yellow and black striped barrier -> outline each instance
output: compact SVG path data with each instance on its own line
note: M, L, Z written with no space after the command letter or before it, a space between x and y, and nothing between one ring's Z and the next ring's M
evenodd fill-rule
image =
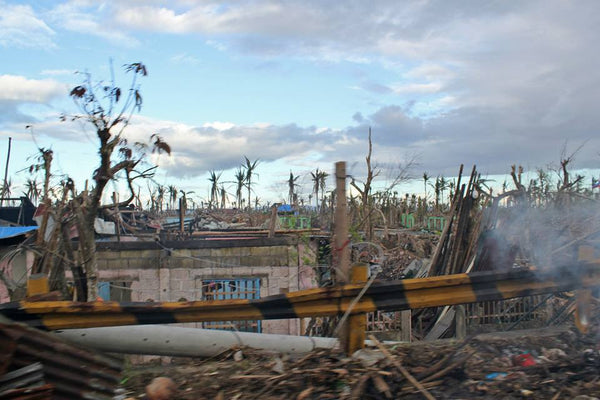
M224 300L150 303L142 302L119 303L115 302L98 302L80 303L65 301L29 302L25 301L0 304L0 313L7 318L47 330L145 324L158 324L215 321L298 318L339 315L343 314L365 284L350 284L344 286L312 289L267 297L255 300ZM570 267L547 271L537 271L522 269L502 273L483 272L387 282L373 283L351 310L352 315L380 310L402 310L506 299L548 293L600 287L600 265L596 263L582 263Z

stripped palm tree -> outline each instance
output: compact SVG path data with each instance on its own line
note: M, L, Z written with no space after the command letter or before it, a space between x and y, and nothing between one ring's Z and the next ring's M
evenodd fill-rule
M211 183L209 208L214 205L214 206L218 207L219 189L219 180L221 176L222 172L217 174L214 170L213 170L209 172L209 176L210 175L208 179Z
M289 200L289 204L294 205L296 196L295 195L295 188L299 185L295 182L299 179L299 176L294 176L292 172L290 170L290 176L288 180L289 194L288 192Z
M240 210L242 206L242 192L245 182L246 176L241 166L236 171L234 176L235 176L236 181L235 182L236 186L236 190L235 194L237 202L237 206Z
M430 176L426 173L428 172L424 172L423 174L424 188L424 196L426 200L427 198L427 184L430 178Z
M246 169L245 179L245 183L248 191L248 208L251 208L251 193L252 179L253 175L259 175L254 172L259 162L258 158L252 162L244 155L245 161L245 165L242 166Z
M178 192L177 188L173 185L169 185L168 187L169 197L169 201L170 207L171 209L175 209L175 206L177 198L177 192Z
M225 209L228 197L227 193L224 186L222 184L220 188L221 209Z
M34 205L38 201L41 194L41 189L39 186L39 184L36 179L27 179L26 186L26 191L25 196L29 198Z
M158 185L157 190L156 202L157 202L158 211L162 212L163 210L163 204L166 192L166 187L162 185Z
M329 175L329 174L324 171L321 171L320 173L319 180L319 184L321 192L321 196L322 196L321 201L322 205L324 202L326 190L326 180Z
M313 191L315 194L317 210L318 212L319 206L319 199L320 179L321 173L318 168L317 168L315 172L311 172L311 174L313 185Z

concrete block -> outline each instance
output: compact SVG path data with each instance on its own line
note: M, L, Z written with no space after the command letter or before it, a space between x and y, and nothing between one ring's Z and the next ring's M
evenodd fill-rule
M284 258L287 259L288 255L288 251L287 246L272 246L270 247L269 248L269 255L276 257Z
M126 268L128 267L127 260L115 259L110 259L106 260L106 265L105 269L112 269L114 270Z
M250 250L250 255L259 256L269 255L269 247L251 247Z
M171 279L182 280L186 280L190 278L190 271L187 269L183 269L180 268L176 269L171 269L170 277Z
M162 268L158 270L158 272L159 280L162 281L169 280L171 271L170 270L165 268Z
M255 257L253 256L248 255L244 255L239 257L239 264L242 266L246 266L250 267L258 265L255 262Z
M100 258L109 260L110 259L117 259L121 258L121 252L119 251L100 251L102 252L97 252L97 258L100 259Z
M138 275L139 279L142 280L158 280L159 278L159 269L150 269L146 270L139 270Z
M219 277L226 278L233 277L233 268L231 267L216 267L214 268L213 269L213 274L215 277Z
M271 268L269 267L253 267L251 268L252 274L252 276L263 275L267 276L271 274Z
M139 301L149 301L147 300L151 299L154 301L159 301L160 297L160 293L157 291L153 291L143 290L139 292ZM133 293L132 296L133 298Z
M158 259L148 259L136 258L126 259L129 268L145 269L152 268L158 268L159 264Z
M211 267L211 268L194 269L194 270L190 272L190 275L195 279L201 279L205 277L211 277L214 275L214 271L215 269Z
M252 274L252 268L250 267L244 266L242 267L233 267L232 269L234 277L235 276L243 277L246 276L251 276Z
M144 252L143 251L137 250L124 250L120 251L120 258L142 258L144 257L140 254Z
M210 258L207 258L203 259L194 259L193 262L193 268L196 269L203 269L210 268L214 267L215 263Z
M187 257L191 257L192 255L192 250L190 249L177 249L172 252L172 257L174 258Z
M240 262L240 257L238 256L226 256L228 257L223 257L222 260L223 265L225 265L229 267L237 267L241 265Z
M194 260L190 258L182 258L184 259L180 259L179 263L181 268L185 269L190 270L193 268L194 268Z
M190 279L186 279L186 280L181 281L181 290L188 291L192 291L196 290L196 284L195 280Z
M188 301L190 300L190 296L194 294L190 290L190 292L179 290L175 291L173 291L169 293L169 300L167 301L179 301L179 299L184 298Z
M190 251L190 255L193 257L197 257L201 258L206 257L210 257L211 255L211 249L191 249Z
M158 280L154 279L155 280L140 280L140 287L145 290L159 290L160 286Z
M105 259L99 259L98 257L97 262L99 272L100 271L109 269L108 268L108 261Z
M282 265L276 257L268 256L261 256L259 262L261 266L266 266L270 267L275 266ZM288 259L284 260L287 261L287 260Z

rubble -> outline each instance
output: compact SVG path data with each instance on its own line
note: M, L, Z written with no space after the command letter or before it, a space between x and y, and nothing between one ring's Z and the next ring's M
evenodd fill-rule
M366 363L364 353L382 354L377 350L362 351L354 357L347 357L334 350L317 350L301 357L281 356L272 353L244 350L244 359L237 362L233 358L238 349L234 349L221 355L220 359L199 360L181 359L178 363L156 369L141 367L125 372L128 376L125 388L129 396L136 397L143 393L145 385L158 375L169 376L180 389L179 399L291 399L383 399L390 398L423 399L425 394L405 377L411 375L434 399L476 398L497 399L515 399L532 398L539 399L600 397L600 380L598 374L600 363L600 349L596 333L583 336L574 329L551 329L478 335L464 341L446 340L427 343L399 344L386 348L390 355L370 356ZM410 375L405 375L398 370L399 365Z

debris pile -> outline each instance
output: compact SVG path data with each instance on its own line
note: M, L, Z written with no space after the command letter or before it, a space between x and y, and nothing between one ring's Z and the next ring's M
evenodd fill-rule
M417 277L420 270L425 270L429 263L433 252L438 244L439 236L431 233L419 231L402 231L393 235L389 235L380 242L385 256L385 260L382 264L382 271L378 274L378 279L385 280L393 280Z
M426 395L398 369L398 365L434 398L494 398L511 399L534 398L575 398L579 395L600 397L600 382L597 377L600 364L600 348L595 334L583 336L574 329L521 331L518 336L512 333L479 335L461 342L451 341L424 342L398 345L389 348L387 355L378 350L368 349L361 350L352 357L346 357L337 351L321 350L294 358L244 349L232 350L223 354L221 360L188 361L157 369L130 371L125 388L129 396L136 397L143 393L147 384L159 375L168 376L178 385L178 399L386 399L390 398L422 399Z

